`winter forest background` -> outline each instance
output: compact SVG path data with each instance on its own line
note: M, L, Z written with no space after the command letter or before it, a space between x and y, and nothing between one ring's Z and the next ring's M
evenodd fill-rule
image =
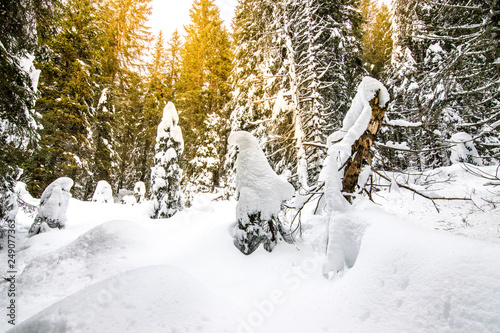
M179 160L184 191L211 191L231 183L234 152L228 149L227 138L231 131L248 130L256 136L277 173L289 172L290 181L297 187L313 185L317 180L325 155L326 138L340 127L362 77L369 74L384 83L390 92L391 100L377 147L376 166L383 169L421 170L451 164L453 147L462 142L475 152L467 155L468 162L478 165L496 163L499 152L499 92L498 1L465 1L397 0L389 7L374 1L239 1L231 33L225 28L213 1L200 0L193 3L185 35L152 36L146 26L150 12L149 1L114 1L71 0L61 3L57 1L15 1L2 4L2 41L1 158L2 192L11 188L12 181L20 177L32 195L40 196L45 187L60 176L75 179L73 197L89 201L99 180L111 183L114 194L120 189L132 190L136 182L144 181L149 191L157 128L166 102L173 101L178 111L186 148Z
M322 332L500 332L500 249L498 245L500 233L500 0L393 0L387 4L374 0L237 0L232 24L223 21L215 0L193 0L189 24L169 36L150 32L151 0L21 0L0 2L0 256L17 272L0 282L1 294L15 288L18 313L19 332L48 331L163 332L174 323L183 331L246 332ZM105 302L93 302L103 289L116 294ZM113 290L109 281L124 284ZM0 330L15 324L0 322Z

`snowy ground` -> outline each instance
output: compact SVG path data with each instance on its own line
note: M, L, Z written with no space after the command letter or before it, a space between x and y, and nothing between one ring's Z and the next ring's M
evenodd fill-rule
M337 216L355 226L359 242L354 250L356 261L352 268L327 280L321 271L325 260L326 217L305 217L303 221L303 238L294 246L281 242L270 254L260 248L250 256L244 256L234 247L230 233L235 217L235 201L212 201L209 195L198 196L192 208L184 210L168 220L149 220L143 205L100 204L70 200L66 229L25 238L33 217L23 213L18 215L17 232L16 329L10 332L335 332L500 332L500 208L489 201L500 201L499 189L484 185L487 181L467 174L458 165L434 171L428 179L411 179L409 183L432 193L457 196L472 195L475 202L451 201L437 202L440 214L430 201L417 197L405 190L388 189L374 195L376 204L359 199L353 210ZM0 284L0 306L6 313L8 283L3 280ZM11 329L5 312L0 321L0 331ZM7 262L6 251L0 251L0 262ZM441 181L433 184L427 182L432 179ZM2 277L7 271L2 263Z

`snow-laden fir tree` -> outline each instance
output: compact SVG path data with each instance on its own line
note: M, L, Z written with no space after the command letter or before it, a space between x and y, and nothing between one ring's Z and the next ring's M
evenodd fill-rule
M151 171L151 189L152 211L150 215L153 219L164 218L168 218L174 215L177 211L182 210L182 197L180 187L180 183L182 176L182 171L178 163L181 155L184 149L184 143L181 130L178 124L179 118L175 107L172 102L168 102L163 111L163 117L161 122L158 126L155 150L155 165Z
M267 251L271 252L277 241L280 228L277 219L283 201L290 199L294 193L293 186L276 174L269 164L256 138L247 131L239 131L231 134L228 141L232 145L236 145L239 149L236 164L236 187L238 202L236 209L237 223L234 232L234 244L241 252L247 255L255 251L261 243Z
M180 74L177 86L176 104L183 110L183 128L186 139L185 160L190 161L196 157L198 162L204 165L201 169L192 167L191 163L186 163L184 169L188 181L196 181L199 170L209 171L214 174L209 178L213 181L212 188L219 186L220 170L224 164L227 136L229 131L226 127L229 111L224 108L230 97L230 87L228 80L232 65L231 45L229 35L223 24L218 7L213 0L195 0L190 11L191 23L185 27L186 31L185 41L181 53L181 61ZM208 135L211 131L221 137L219 145L207 148L203 155L197 156L197 150L209 140ZM208 115L215 115L223 121L213 124L217 127L210 129L206 127Z
M2 30L0 37L0 194L7 196L8 191L12 191L16 180L20 172L19 166L30 157L40 138L36 131L39 127L39 115L34 111L34 106L37 95L37 85L40 72L32 65L36 54L40 58L46 57L46 50L41 43L55 30L51 27L58 2L57 0L25 1L2 1L0 8L0 25Z
M65 227L67 218L66 214L70 199L72 196L70 192L71 188L73 185L73 179L66 177L61 177L52 182L44 191L41 197L38 212L32 225L29 230L29 235L34 235L50 230L47 228L56 228L61 229Z

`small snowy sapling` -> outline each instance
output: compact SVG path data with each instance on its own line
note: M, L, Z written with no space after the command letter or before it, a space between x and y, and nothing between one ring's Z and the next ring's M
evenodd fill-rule
M181 129L178 125L179 118L175 106L170 102L164 107L162 120L158 127L155 149L155 165L152 169L151 176L151 191L152 211L150 216L155 219L162 218L168 218L174 215L177 211L182 210L182 198L180 188L180 183L182 176L182 171L178 164L178 160L184 149L184 144Z
M452 164L463 163L469 163L475 165L483 165L482 161L475 146L472 136L464 132L460 132L453 135L450 140L454 145L450 148L451 154L450 159Z
M73 185L73 180L67 177L61 177L52 182L44 191L41 196L39 209L34 221L29 231L29 235L35 235L49 229L46 228L56 228L60 229L64 228L67 218L66 213L71 195L70 190Z
M134 193L137 198L137 202L141 204L144 200L146 194L146 190L145 183L141 181L137 182L136 182L134 186Z
M106 181L102 180L97 183L92 199L93 202L102 203L114 203L113 195L111 185Z
M228 140L229 144L238 146L239 151L236 163L236 190L238 198L238 203L236 208L237 222L234 235L234 244L241 252L247 255L255 251L262 242L269 253L277 242L277 232L279 227L276 220L283 201L290 199L294 193L294 187L276 174L269 164L256 138L251 134L245 131L240 131L232 133Z

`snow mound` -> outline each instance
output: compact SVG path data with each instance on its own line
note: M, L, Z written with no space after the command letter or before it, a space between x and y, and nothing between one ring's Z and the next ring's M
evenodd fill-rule
M37 314L9 331L17 333L30 332L121 332L211 332L215 333L226 332L234 332L236 327L234 305L214 295L199 281L181 269L170 266L149 266L122 273L87 288L59 302Z
M59 187L62 191L66 192L70 191L73 185L73 181L71 178L65 177L60 177L54 181L48 186L46 188L42 194L41 199L41 204L51 196L52 192L55 187Z
M114 203L114 202L111 185L106 181L102 180L97 183L92 199L93 202L104 203Z
M239 131L231 134L228 140L229 145L237 145L239 149L236 165L237 172L236 177L236 188L239 195L239 200L237 206L237 217L245 219L249 215L259 212L262 220L269 220L279 212L282 202L291 198L295 192L293 186L276 174L269 164L255 137L247 131Z
M85 233L70 243L51 252L36 257L28 263L18 279L19 291L29 307L42 304L46 306L86 287L93 283L130 269L142 266L145 258L141 258L141 250L147 248L147 244L151 241L151 235L141 229L136 223L119 220L106 222ZM30 246L37 246L33 243L42 243L46 242L45 233L37 237L32 238Z

